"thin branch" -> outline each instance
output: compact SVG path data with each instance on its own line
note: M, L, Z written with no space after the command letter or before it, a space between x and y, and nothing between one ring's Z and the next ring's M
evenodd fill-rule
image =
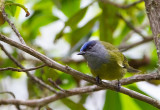
M64 66L56 62L44 55L27 46L14 41L8 38L1 34L0 35L0 40L13 46L18 48L37 58L43 62L50 67L61 71L71 75L78 78L82 79L94 84L97 84L96 79L88 75L82 73L73 69L68 66ZM58 99L73 95L74 93L74 95L78 94L77 92L73 91L72 93L64 92L59 92L53 96L51 97L45 97L43 101L43 99L37 100L33 100L28 102L29 101L22 101L24 102L17 100L12 101L14 100L9 101L9 102L5 100L1 100L0 103L5 104L13 102L12 103L12 104L19 103L23 105L26 105L33 106L37 105L37 101L38 101L38 106L39 106L50 103L52 101L58 100ZM160 102L154 99L139 93L132 90L126 89L128 88L121 87L119 91L120 92L125 94L133 98L135 98L150 104L158 108L160 108ZM103 82L97 86L99 86L116 91L117 91L117 85L115 85L109 82L105 82L101 81ZM98 88L92 88L90 92ZM87 91L79 91L78 92L84 93ZM76 89L77 91L77 88ZM88 88L87 89L88 91Z
M128 21L121 15L119 13L118 16L119 17L126 23L128 27L138 34L144 39L147 37L145 36L137 29Z
M109 0L97 0L101 2L110 4L118 8L125 9L131 8L132 7L144 1L142 0L140 0L132 3L128 5L123 5L113 2Z
M124 38L119 46L120 47L124 45L125 45L126 41L128 41L132 36L135 32L132 30L124 37ZM136 27L136 30L143 29L149 24L147 23L144 24L138 27Z
M11 67L4 68L0 68L0 71L4 71L9 70L14 71L23 72L32 71L43 67L47 65L44 64L43 65L32 68L26 69L19 69Z
M147 37L141 41L128 45L124 46L120 46L119 48L122 52L125 51L126 51L132 48L137 46L148 42L153 40L153 37Z
M16 98L13 92L7 91L2 91L4 92L0 92L0 94L6 94L6 93L11 95L14 99Z
M25 44L25 42L19 32L16 28L14 24L11 22L7 16L7 15L3 9L2 13L3 17L5 20L6 21L7 21L9 25L10 25L12 29L18 37L21 43L24 44Z
M158 71L156 72L145 74L135 75L131 77L122 79L121 78L120 82L122 85L126 85L137 82L144 81L158 80L160 80L160 74ZM114 81L111 82L114 84L116 84L118 82L114 80Z
M5 3L5 6L9 5L9 6L13 5L18 6L23 9L26 13L26 17L28 17L30 14L27 8L23 5L18 3L12 3L14 2L10 3Z
M56 90L49 85L45 83L41 80L30 73L28 72L26 72L27 76L33 80L40 85L55 93L58 92ZM22 69L26 69L12 56L11 56L3 46L0 42L0 46L1 48L4 52L16 65Z
M13 92L7 91L2 91L4 92L0 92L0 94L6 94L6 93L11 95L14 99L16 99L15 94ZM19 105L21 104L15 104L15 105L17 109L17 110L21 110L20 106Z
M67 91L61 88L61 87L56 84L56 82L55 82L50 78L48 78L48 80L53 86L61 91L65 92Z

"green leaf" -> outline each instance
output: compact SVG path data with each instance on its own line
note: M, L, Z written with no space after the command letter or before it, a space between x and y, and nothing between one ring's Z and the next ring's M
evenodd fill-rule
M84 16L88 8L88 6L80 10L66 21L65 23L65 27L57 34L54 40L56 43L56 39L57 40L63 36L64 32L63 32L66 26L70 26L72 29L73 31L76 27L77 29L77 25Z
M121 103L122 109L123 110L129 110L127 109L132 110L148 110L146 109L141 109L133 100L133 98L129 97L129 96L124 94L120 94Z
M90 20L87 24L80 28L78 28L70 33L65 35L67 36L65 37L67 41L71 44L71 47L73 47L81 38L85 36L90 32L98 18L99 18L99 15Z
M103 110L123 110L122 107L120 99L119 93L111 90L107 90L106 92L106 96L104 105Z
M118 23L118 16L117 18L116 14L118 11L117 7L114 6L109 4L105 4L100 2L99 4L102 10L102 13L99 20L100 20L100 26L99 24L100 34L100 40L105 41L112 43L113 43L113 33L116 28L116 27Z
M54 16L50 13L45 13L39 10L37 11L35 11L33 15L26 21L24 22L22 26L23 28L23 30L21 30L24 37L24 39L28 39L32 40L30 39L35 39L36 37L39 33L39 28L53 22L53 21L58 20L58 18Z
M15 5L5 5L5 9L6 13L8 13L12 16L14 16L15 15L17 6ZM12 1L5 1L5 4L9 3L10 4L15 3Z
M33 9L36 11L40 10L45 12L48 13L52 13L53 4L52 0L41 0L37 3L35 3L37 4L33 6Z
M63 98L65 99L61 99L61 100L66 106L72 110L86 110L81 103L76 103L71 100L67 98Z
M73 30L76 26L77 28L77 25L79 22L84 16L88 8L88 6L80 10L75 14L71 17L69 19L65 24L66 26L70 26Z
M117 27L117 30L121 32L116 36L114 36L115 38L114 39L114 43L115 45L119 45L122 41L125 36L126 38L126 35L130 32L130 28L125 24L127 23L123 23L125 22L119 20L119 23Z
M37 69L35 73L35 75L43 80L43 81L48 82L48 78L52 78L50 79L55 80L59 77L59 73L54 69L52 69L48 67L44 67L41 69Z
M21 10L21 7L17 7L15 15L16 18L18 18ZM17 3L24 5L25 1L21 0L16 0L16 4Z
M139 110L160 110L155 107L147 103L133 98L134 102L142 109ZM129 89L133 90L145 95L149 96L149 95L140 90L136 85L130 85L126 87L130 88ZM134 108L133 110L135 110ZM137 109L136 108L136 110L137 110Z
M64 89L68 89L76 87L76 82L74 78L72 76L65 73L61 73L59 77L59 78L62 82L62 84L60 86Z
M68 17L70 17L74 15L80 8L80 0L54 0L54 2L57 6L57 3L59 5L58 8Z

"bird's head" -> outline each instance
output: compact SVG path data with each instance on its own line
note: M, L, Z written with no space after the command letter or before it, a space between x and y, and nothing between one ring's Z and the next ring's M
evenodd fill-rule
M94 40L90 41L89 41L84 44L81 48L79 53L77 54L79 55L83 55L84 56L98 52L97 51L97 45L98 41Z

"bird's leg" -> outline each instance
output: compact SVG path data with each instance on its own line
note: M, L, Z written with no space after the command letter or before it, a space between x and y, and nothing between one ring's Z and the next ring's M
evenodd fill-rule
M101 84L101 80L98 75L95 79L96 79L97 84Z
M117 89L118 93L119 92L121 87L121 84L118 78Z

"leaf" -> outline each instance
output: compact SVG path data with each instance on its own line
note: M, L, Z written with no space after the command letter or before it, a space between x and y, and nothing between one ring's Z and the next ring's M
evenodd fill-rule
M61 100L66 106L72 110L86 110L81 103L76 103L71 100L67 98L63 98L65 99L61 99Z
M19 15L21 11L21 8L19 7L17 7L15 15L15 16L18 20ZM20 4L24 5L25 1L23 0L16 0L16 3L20 3Z
M72 29L77 26L77 25L79 22L84 16L88 8L88 6L80 10L75 14L71 17L69 19L65 24L66 26L70 26Z
M114 43L115 45L119 45L122 41L125 36L126 38L126 35L130 32L130 28L126 25L127 24L122 21L119 21L119 23L117 27L119 27L116 29L121 31L120 32L117 36L114 36Z
M57 4L55 5L59 5L58 8L68 17L70 17L74 15L80 8L80 0L54 0L53 2Z
M116 28L116 27L118 23L118 19L116 15L116 14L118 11L117 7L113 6L109 4L105 4L100 2L99 4L102 9L102 13L99 20L100 20L100 26L99 24L100 34L100 40L105 41L112 43L113 43L113 33Z
M142 109L139 110L160 110L155 107L145 102L132 98L137 105ZM130 85L126 87L130 88L129 89L133 90L145 95L149 96L149 95L140 90L136 85ZM134 108L134 110L135 110L135 109Z
M103 108L103 110L123 110L122 107L120 99L119 93L111 90L107 90L106 93L105 102Z
M62 82L62 84L60 86L64 89L68 89L72 88L76 86L76 83L73 77L70 75L63 73L61 73L59 77L59 78Z
M11 15L12 16L14 16L15 15L17 6L15 5L5 5L5 11ZM15 2L12 1L5 1L5 4L8 4L6 3L11 4Z
M52 0L40 0L40 1L36 3L37 4L33 6L33 9L36 11L40 10L45 12L48 13L52 13L53 4Z
M39 33L39 28L53 22L53 21L58 20L58 18L54 16L50 13L45 13L40 10L36 11L35 11L33 15L26 21L22 24L23 30L22 29L22 34L25 34L23 35L24 37L22 38L27 39L31 39L29 40L34 39L36 38L36 37Z
M65 23L65 27L57 34L54 41L57 42L55 41L62 37L64 33L63 34L64 29L66 26L70 26L72 29L73 31L76 27L77 29L77 25L84 16L88 8L88 6L80 10L66 21Z
M90 20L87 24L80 28L78 28L70 33L65 35L67 36L65 37L67 41L71 44L71 47L73 47L81 38L85 36L90 32L94 25L97 20L98 20L99 16L99 15Z
M129 97L129 96L124 94L120 94L121 103L122 109L123 110L129 110L127 109L132 110L144 110L140 108L133 100L133 98Z
M40 78L44 81L48 83L48 78L52 78L50 79L55 80L59 77L59 73L53 69L52 69L48 67L44 67L41 69L37 69L35 73L36 76Z

